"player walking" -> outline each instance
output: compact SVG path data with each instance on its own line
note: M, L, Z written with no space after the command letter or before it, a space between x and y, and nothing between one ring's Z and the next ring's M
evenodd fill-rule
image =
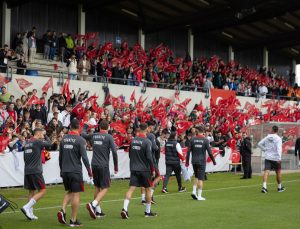
M110 174L109 165L110 151L112 151L113 158L114 164L114 171L116 175L118 171L118 160L117 151L115 145L114 140L112 136L108 134L109 123L105 120L102 120L100 124L100 132L88 135L84 133L82 134L91 144L93 148L93 155L91 163L92 169L95 188L94 200L86 205L88 211L89 211L90 216L94 219L106 216L105 215L100 206L100 202L103 198L107 192L110 185Z
M48 137L45 134L44 136L45 130L36 128L34 131L34 135L24 147L24 160L25 164L24 173L25 174L24 181L24 188L29 190L29 194L28 198L29 202L21 208L22 213L30 220L36 220L39 218L33 214L33 206L46 194L45 183L43 175L43 171L41 155L42 150L46 147L51 147L51 143ZM35 193L36 189L39 192ZM46 141L44 140L46 136Z
M59 157L59 164L61 171L61 176L62 176L65 189L67 192L64 197L62 209L57 213L58 221L63 224L66 224L66 207L71 201L72 211L70 222L70 226L73 227L81 226L82 224L77 220L77 216L78 210L80 203L80 197L79 193L84 191L83 179L82 172L82 167L81 158L88 172L89 177L92 178L92 173L90 168L90 164L87 156L86 149L86 142L79 134L79 130L80 124L78 119L73 119L70 125L71 129L69 133L64 136L60 144Z
M270 170L275 170L276 174L276 177L278 185L278 192L284 192L285 190L281 183L282 182L281 173L281 167L282 145L282 140L278 135L278 127L273 125L271 134L269 134L258 143L258 147L262 149L265 153L265 166L263 178L263 186L261 190L262 193L268 193L267 184L269 174Z
M202 126L198 126L200 127L196 127L196 136L192 138L188 150L186 157L186 167L190 166L189 165L190 157L190 153L192 153L192 163L195 176L193 188L193 191L191 195L194 200L200 200L198 201L205 200L205 199L202 195L203 186L203 182L205 178L206 162L206 151L213 162L214 165L216 165L216 162L211 151L209 141L204 135L204 127ZM198 190L198 196L197 193L197 188Z
M153 217L158 215L155 213L151 212L151 191L152 183L151 178L155 176L155 171L153 165L153 158L150 140L146 137L147 131L147 124L144 123L140 124L140 128L139 132L136 136L131 143L129 151L130 165L130 170L131 174L130 178L129 189L126 194L122 211L121 210L121 215L123 219L129 219L128 210L128 206L131 198L137 186L138 187L144 187L146 191L146 206L145 217Z

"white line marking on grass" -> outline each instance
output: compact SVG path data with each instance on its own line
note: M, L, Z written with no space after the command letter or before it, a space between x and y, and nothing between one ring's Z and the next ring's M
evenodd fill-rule
M254 185L234 186L221 188L211 189L203 190L206 192L216 191L229 190L244 188L248 188L262 186L260 185L255 184L256 185ZM46 210L51 209L59 209L61 208L61 204L60 206L55 206L39 208L34 209L34 211ZM155 195L155 197L164 197L176 195L183 194L185 193L181 193L177 192L178 193L171 193L165 194ZM116 199L112 200L108 200L100 201L103 203L113 202L117 202L124 201L124 199ZM3 214L8 214L19 213L20 211L10 211L6 212L1 213ZM295 180L290 180L283 182L286 183L291 183L295 182L300 181L299 179ZM136 198L132 198L132 200L140 199L142 197L134 197ZM268 185L273 185L278 183L268 183ZM81 203L80 205L82 206L86 204L87 203Z

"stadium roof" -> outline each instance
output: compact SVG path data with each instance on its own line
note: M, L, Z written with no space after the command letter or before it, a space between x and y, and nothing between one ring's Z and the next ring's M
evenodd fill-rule
M265 46L269 49L277 49L282 50L291 57L300 57L300 0L71 0L48 0L53 3L73 5L82 4L85 11L88 12L96 9L100 12L110 12L111 15L122 18L135 25L142 28L146 34L166 29L187 28L192 28L195 34L202 34L209 37L214 37L224 43L232 44L236 50L239 50ZM8 4L10 8L33 0L10 0Z

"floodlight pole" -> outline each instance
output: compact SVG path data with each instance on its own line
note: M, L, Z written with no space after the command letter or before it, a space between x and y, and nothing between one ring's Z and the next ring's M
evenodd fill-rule
M268 53L269 55L267 47L264 47L263 50L263 67L266 67L266 70L268 70L269 61L269 57Z
M191 28L189 28L188 31L188 51L191 58L192 61L194 58L194 36L193 32Z
M78 34L80 34L84 35L86 32L86 14L83 10L83 7L80 3L78 6Z
M138 31L138 42L145 51L145 35L142 29L140 28Z
M234 61L234 50L232 46L233 45L229 45L228 50L228 60L230 61Z

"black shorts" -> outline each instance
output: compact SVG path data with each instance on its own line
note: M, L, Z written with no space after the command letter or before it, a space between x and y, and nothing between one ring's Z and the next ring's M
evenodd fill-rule
M111 181L110 178L110 172L108 166L107 168L101 167L92 167L93 176L94 184L97 187L102 189L109 188L110 186Z
M267 170L274 170L276 172L280 172L281 170L281 163L280 161L276 161L268 160L266 158L265 163L265 170L264 168L265 172Z
M195 178L199 179L197 180L202 180L202 182L205 178L205 175L206 165L193 164L193 168L195 176Z
M129 184L130 186L141 187L148 188L153 186L151 174L151 172L141 171L132 171L131 174L130 178L130 182Z
M45 189L45 183L44 178L42 174L28 174L30 175L25 175L24 180L24 188L30 190L38 190Z
M82 174L77 173L73 173L67 172L68 173L63 173L62 176L65 189L67 191L76 193L77 192L84 192L84 186L83 181Z

